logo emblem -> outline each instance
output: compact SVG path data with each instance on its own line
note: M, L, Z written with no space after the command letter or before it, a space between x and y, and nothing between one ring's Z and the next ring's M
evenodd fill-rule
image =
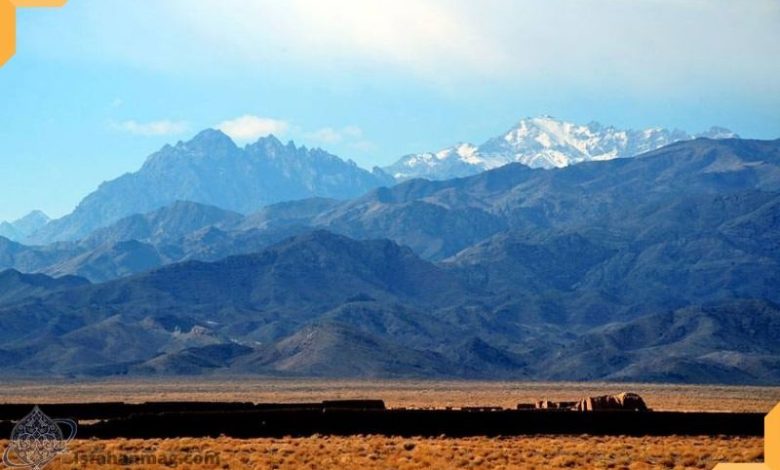
M67 419L51 419L36 406L32 411L15 425L12 431L10 442L3 455L3 462L7 467L26 468L33 470L41 470L58 455L65 451L68 443L75 437L77 426L73 420ZM68 436L64 435L60 425L68 428Z

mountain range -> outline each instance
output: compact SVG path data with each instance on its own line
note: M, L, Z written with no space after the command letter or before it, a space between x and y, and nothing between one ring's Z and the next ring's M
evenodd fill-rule
M305 231L305 226L289 225L277 211L289 205L304 206L311 202L314 207L338 201L326 199L313 199L295 203L281 203L273 205L247 217L235 212L188 201L179 201L149 213L132 215L121 219L110 225L96 230L84 239L70 242L58 242L41 246L28 246L0 237L0 269L11 268L26 272L37 272L53 276L74 275L86 278L93 282L101 282L145 271L176 262L194 259L213 261L232 255L256 251L288 236ZM269 213L277 218L271 226L263 219Z
M701 137L717 139L739 137L728 129L713 127L708 131L694 135L676 129L650 128L642 130L624 130L594 122L585 125L559 120L549 116L526 118L504 133L477 146L469 143L462 143L434 152L428 152L408 155L382 170L400 180L422 178L442 180L473 175L511 163L521 163L533 168L558 168L583 162L635 156L675 142Z
M0 236L15 241L22 241L45 226L51 219L41 211L35 210L23 217L12 222L4 221L0 223Z
M707 237L718 247L724 239L716 237L728 223L741 228L751 217L770 218L774 211L775 193L780 186L774 142L699 139L675 144L637 158L582 164L552 171L513 164L467 178L444 181L411 180L390 188L377 188L360 197L345 201L317 198L275 204L247 216L211 206L181 201L148 214L128 216L78 242L61 242L43 246L24 246L0 239L0 267L58 275L77 275L99 282L192 258L210 262L230 255L248 253L309 229L324 229L358 239L387 238L411 248L423 258L441 262L500 234L517 233L532 240L562 233L577 233L601 244L604 239L617 246L630 244L638 249L647 244L681 242L680 237ZM730 238L723 251L744 243L760 255L769 247L766 240L757 240L760 234L734 236L736 228L728 228ZM747 210L763 208L753 214Z
M147 213L131 214L74 241L28 246L0 238L0 266L17 269L0 275L0 367L6 374L50 374L73 376L128 374L263 374L337 376L387 376L658 381L710 383L780 383L780 288L780 141L702 138L681 141L632 158L589 162L549 170L513 163L469 177L440 181L412 180L390 187L378 187L352 199L316 197L272 204L249 214L192 201L177 201Z
M469 272L424 261L408 249L383 240L357 241L320 230L283 241L256 254L233 257L212 263L189 262L98 285L83 284L64 290L55 285L47 295L18 296L0 310L0 351L6 374L52 374L68 376L175 374L258 374L357 377L396 376L602 380L649 380L681 382L777 383L779 348L775 339L780 330L780 309L772 302L736 298L707 305L671 308L590 327L561 321L534 308L531 295L519 305L506 302L512 291L491 292L470 282Z
M150 156L139 170L104 183L81 201L72 213L52 221L40 212L35 212L16 222L0 224L0 235L14 241L36 245L62 241L76 241L123 218L153 211L180 201L196 202L244 214L252 213L270 204L316 197L345 200L359 196L372 189L417 177L440 180L473 175L486 170L517 162L533 168L555 168L583 162L633 156L680 140L689 140L694 137L682 131L656 128L638 131L622 130L593 123L583 126L547 117L525 119L501 136L489 140L479 147L468 144L461 144L439 152L410 155L383 169L364 170L350 160L345 161L323 150L298 147L292 142L284 144L272 135L240 148L226 135L219 130L206 129L189 141L166 146ZM734 133L722 128L713 128L698 137L721 138L737 137Z
M153 211L179 200L196 202L242 213L252 212L272 203L317 196L344 199L360 195L370 189L385 184L391 184L394 180L378 170L372 173L360 168L352 161L345 161L320 149L297 147L292 141L285 145L273 136L262 138L253 144L240 148L222 131L210 129L197 134L192 140L165 147L148 157L141 169L104 183L95 191L82 200L71 214L51 222L25 239L27 243L36 244L76 240L86 237L93 231L129 216Z

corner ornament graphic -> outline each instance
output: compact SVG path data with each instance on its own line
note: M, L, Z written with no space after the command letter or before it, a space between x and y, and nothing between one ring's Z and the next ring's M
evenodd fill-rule
M74 421L67 419L51 419L36 406L33 410L16 424L13 428L9 444L3 455L3 463L6 467L15 468L23 468L33 470L41 470L56 457L65 451L68 443L75 437L77 425ZM68 427L68 436L64 435L60 426Z
M765 417L764 463L741 464L735 463L731 464L721 464L716 466L714 470L780 470L780 403Z
M0 68L15 54L16 48L16 7L59 7L65 4L68 0L0 0Z

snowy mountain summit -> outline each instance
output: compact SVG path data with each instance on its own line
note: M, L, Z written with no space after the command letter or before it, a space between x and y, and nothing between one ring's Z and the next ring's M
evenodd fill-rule
M479 146L463 143L432 153L423 153L404 156L396 163L383 170L400 180L418 177L433 179L444 179L467 176L515 162L521 163L534 168L548 168L563 167L582 162L634 156L679 141L702 137L722 139L739 136L725 128L714 127L704 133L691 135L683 131L654 128L639 130L623 130L594 122L584 125L558 120L549 116L523 119L514 127L502 135L491 139Z

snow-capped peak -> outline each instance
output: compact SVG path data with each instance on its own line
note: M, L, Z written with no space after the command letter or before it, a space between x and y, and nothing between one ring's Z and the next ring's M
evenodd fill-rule
M730 130L722 127L714 126L708 130L704 132L695 135L697 138L701 137L705 138L716 139L721 139L740 138L737 134Z
M436 175L443 170L449 174L458 175L462 169L467 174L471 174L470 167L475 166L480 167L484 162L479 155L478 149L475 145L468 143L461 143L445 148L438 151L407 155L401 159L398 164L386 168L383 170L398 179L407 179L415 177L429 177L436 180Z
M476 164L480 161L478 157L478 148L472 144L466 143L459 143L457 145L443 149L435 153L436 158L440 160L456 157L464 161Z
M477 147L471 144L460 144L432 153L413 154L402 157L399 161L384 170L399 179L422 177L433 179L444 179L474 174L510 163L517 162L536 168L546 168L563 167L581 162L634 156L682 140L687 140L697 137L722 138L737 137L734 133L726 129L714 127L704 133L694 136L679 130L670 130L658 127L639 130L623 130L593 122L583 125L557 119L551 116L540 116L523 119L505 133L492 139Z

